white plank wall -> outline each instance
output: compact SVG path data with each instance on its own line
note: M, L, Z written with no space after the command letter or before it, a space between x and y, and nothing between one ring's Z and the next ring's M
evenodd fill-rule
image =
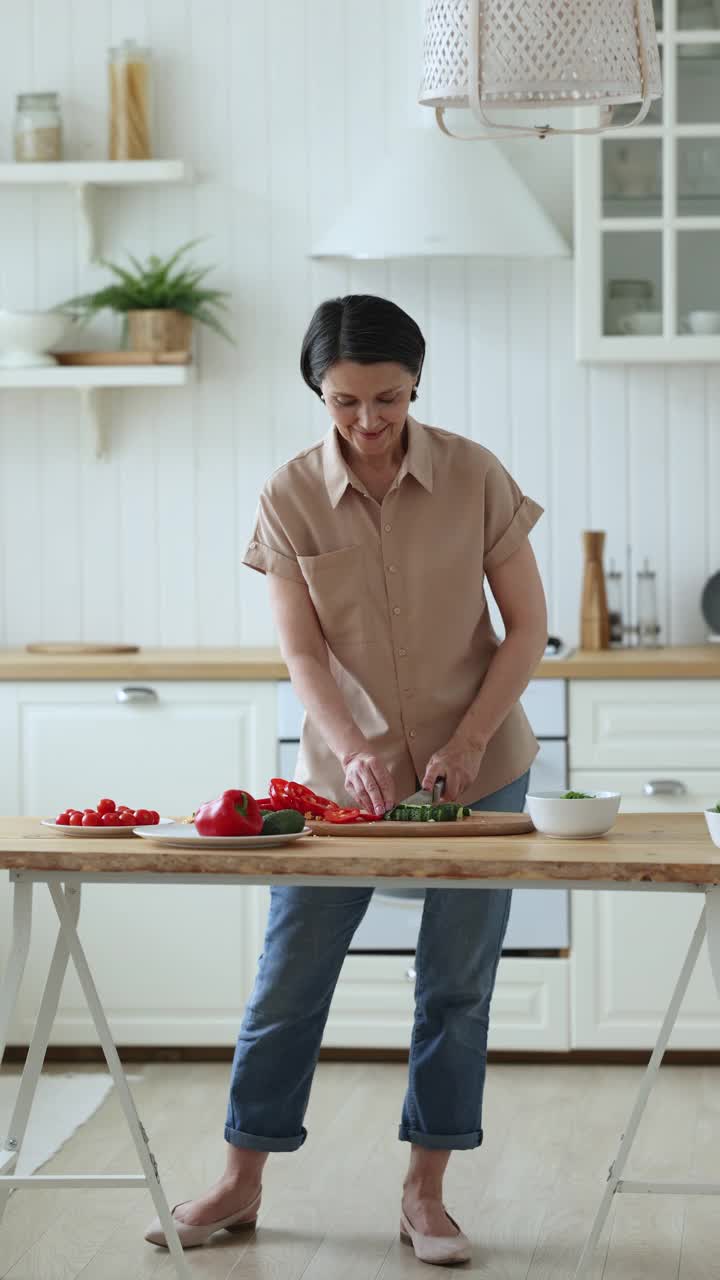
M95 463L73 393L0 393L0 644L17 644L34 639L122 639L147 644L256 644L274 641L262 578L239 564L260 485L273 468L324 433L324 414L298 376L301 335L318 300L349 291L382 292L410 311L425 330L429 351L417 416L488 444L548 512L532 536L549 595L551 629L576 643L581 564L580 529L606 528L608 553L624 568L626 541L657 570L663 640L681 644L705 638L698 597L705 577L720 567L719 371L709 367L580 367L573 356L572 263L444 260L352 264L315 262L305 257L312 239L366 180L369 168L410 116L418 40L417 0L95 0L0 0L0 160L11 158L13 100L19 90L58 89L62 96L68 159L106 157L106 51L109 44L130 36L150 45L155 56L155 154L186 158L199 175L194 187L114 193L101 196L101 242L104 255L166 253L195 236L205 237L194 257L214 265L212 281L233 292L229 323L238 341L232 348L205 329L197 335L198 381L187 389L113 392L110 460ZM0 307L44 308L104 280L104 270L78 262L72 198L68 191L0 190ZM98 336L115 337L116 325L109 316L98 322ZM405 199L405 191L387 190L387 200ZM467 152L481 165L481 148Z

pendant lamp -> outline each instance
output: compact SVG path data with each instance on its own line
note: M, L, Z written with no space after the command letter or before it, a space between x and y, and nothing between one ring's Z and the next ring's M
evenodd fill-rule
M439 127L449 136L467 139L595 133L638 125L662 91L659 57L652 0L426 0L423 77L418 102L434 108ZM601 124L575 129L554 128L547 120L546 111L556 107L602 107ZM481 135L453 134L444 119L447 108L468 108L483 128ZM491 120L487 111L493 109L539 109L542 123L510 125ZM638 113L626 125L612 125L612 107L629 103L639 103Z

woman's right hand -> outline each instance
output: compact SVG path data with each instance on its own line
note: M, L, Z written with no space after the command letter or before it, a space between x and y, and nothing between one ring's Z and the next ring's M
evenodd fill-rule
M342 764L345 771L345 788L356 798L359 809L381 815L393 808L395 801L395 785L392 776L380 757L369 750L351 752L342 758Z

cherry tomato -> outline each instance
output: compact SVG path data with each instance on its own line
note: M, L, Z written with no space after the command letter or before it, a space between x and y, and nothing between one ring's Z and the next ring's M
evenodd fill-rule
M119 817L115 811L106 811L100 815L100 825L107 827L116 827L121 825Z
M102 815L106 813L115 811L116 807L114 800L107 798L99 799L97 806L97 812Z
M101 825L101 817L96 812L91 810L92 811L86 811L81 820L81 824L85 827L93 827Z
M134 811L134 825L150 825L150 816L148 810L140 808Z
M57 825L69 825L70 819L70 815L65 811L58 815L55 821Z
M81 812L84 814L96 814L97 812L95 809L91 808L86 808Z
M78 810L74 808L69 808L64 812L67 812L69 816L72 816L73 814L80 813L82 817L82 811Z
M83 819L84 815L78 812L73 812L70 816L69 821L69 825L78 826L83 824Z
M150 810L150 823L154 825L159 823L160 816L158 811Z
M118 814L118 825L125 827L132 827L140 824L136 824L134 813L131 811L125 811Z

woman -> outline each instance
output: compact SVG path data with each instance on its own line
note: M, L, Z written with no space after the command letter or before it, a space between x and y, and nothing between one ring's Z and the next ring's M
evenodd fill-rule
M488 450L460 435L422 425L407 414L420 382L426 343L413 319L383 298L357 295L323 302L316 310L302 344L301 375L326 406L332 423L327 436L276 471L264 488L244 563L267 574L273 617L293 685L307 711L295 778L335 800L381 814L407 795L445 775L445 798L492 810L522 811L536 742L518 702L544 650L547 636L546 600L527 534L542 513ZM172 1210L185 1248L206 1241L215 1229L252 1226L259 1207L262 1169L269 1152L297 1150L307 1137L302 1125L331 998L353 934L368 908L373 888L273 886L263 953L235 1050L226 1125L226 1171L207 1194ZM399 1137L412 1145L401 1205L401 1236L424 1262L445 1263L469 1259L469 1242L442 1205L442 1179L452 1150L480 1146L489 1007L510 906L510 890L427 889L418 941L415 1021ZM507 631L500 644L488 618L482 576L486 575ZM157 1218L145 1238L166 1243Z

